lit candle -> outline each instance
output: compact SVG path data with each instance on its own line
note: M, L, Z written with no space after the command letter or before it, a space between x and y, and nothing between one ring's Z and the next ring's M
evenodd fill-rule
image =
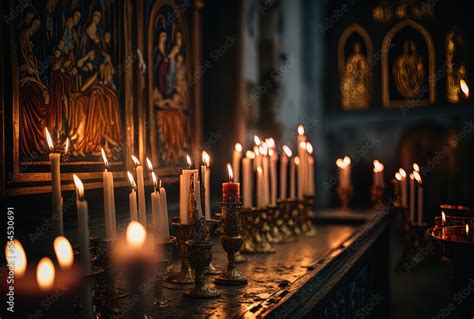
M135 181L131 172L128 171L127 173L129 181L131 187L131 191L129 195L130 218L131 221L138 221L138 213L137 202L136 185Z
M309 195L314 196L315 194L314 170L314 165L313 148L311 143L307 141L306 145L307 155L307 169L306 173L307 179L306 186L307 192L306 190L306 195Z
M229 182L226 182L222 183L222 202L227 203L240 203L240 183L234 182L233 181L233 172L231 164L227 164L227 168L229 176Z
M6 261L9 269L13 269L16 280L24 276L26 271L27 265L27 257L22 245L21 242L14 238L12 245L10 240L5 247L5 251Z
M345 156L344 159L340 158L336 160L336 164L339 170L339 187L342 189L347 189L351 187L351 160L349 156Z
M160 231L159 222L160 224L160 211L161 207L160 200L160 194L158 191L158 181L155 172L152 172L151 175L152 175L153 187L153 191L151 194L152 217L153 236L158 239L158 238L162 238Z
M398 172L396 172L395 177L395 193L400 199L401 197L401 189L402 177L400 173ZM401 204L401 199L400 202Z
M469 240L469 226L467 223L465 227L466 235L466 239Z
M416 171L413 173L418 186L418 191L417 198L418 202L417 213L417 221L418 225L421 225L423 221L423 191L421 175Z
M290 197L291 199L295 199L296 197L296 173L298 169L300 161L298 156L297 156L291 161L290 168Z
M159 233L166 239L170 237L169 232L168 210L167 199L167 194L165 189L161 184L161 180L160 183L160 203L161 207L160 212L160 216L159 223L160 231Z
M298 155L300 162L298 166L298 198L302 200L306 190L306 168L307 164L306 153L307 155L306 146L306 141L305 130L303 126L299 124L298 129L297 143L298 151Z
M247 208L247 209L252 207L252 191L253 185L252 170L251 166L252 164L252 160L255 159L255 153L251 151L247 151L245 157L242 161L243 175L243 208Z
M233 155L232 166L234 174L234 178L235 182L239 182L240 180L240 162L242 155L242 146L240 143L236 143L234 147Z
M260 148L260 153L262 156L261 160L262 160L263 182L263 195L264 205L265 207L269 205L270 203L270 189L269 170L269 166L268 149L266 143L262 142Z
M146 158L147 168L150 175L150 178L153 183L152 173L154 170L153 165L151 161L147 156Z
M64 231L63 226L63 218L62 205L61 188L60 165L60 159L61 153L54 153L54 147L51 136L47 128L45 128L45 132L48 145L51 152L49 156L51 167L52 198L53 219L55 223L55 227L56 235L63 235Z
M275 155L275 153L273 149L269 149L270 170L270 176L271 184L270 191L271 189L270 204L272 206L276 206L277 190L277 163L278 159Z
M210 178L211 173L210 166L210 157L208 153L204 151L202 153L202 158L203 164L201 168L202 172L202 179L204 180L205 194L205 216L206 220L211 220L211 205Z
M61 269L69 269L72 267L74 260L74 255L72 247L69 241L63 236L60 236L56 237L53 244L56 257L58 261L58 263Z
M180 178L180 220L182 224L187 224L190 222L189 217L189 192L190 178L192 177L194 180L194 191L197 187L197 179L198 171L194 169L190 169L192 164L191 158L187 154L187 159L188 169L183 169ZM197 196L198 195L195 190L196 202L198 202Z
M469 88L466 81L464 79L460 79L460 86L463 93L464 94L466 99L470 98L469 97Z
M415 222L415 181L413 173L411 173L410 176L410 221L413 225Z
M262 208L265 206L264 201L263 182L263 171L261 167L259 167L261 166L257 167L257 184L256 182L257 188L257 204L258 208Z
M280 199L283 199L287 198L287 178L288 160L292 157L292 153L291 149L287 146L285 145L284 144L282 148L283 150L280 163Z
M443 210L441 213L442 226L441 224L442 228L442 239L445 239L445 234L446 220L446 216Z
M254 152L256 157L254 163L253 162L254 167L253 168L255 172L257 169L257 167L261 167L262 163L261 160L262 156L260 153L260 148L261 141L259 137L255 135L254 138L255 145L254 148Z
M37 283L41 291L48 291L52 289L54 283L55 277L55 271L54 266L50 258L46 257L43 257L39 262L37 266L36 273Z
M384 185L384 176L383 178L384 165L380 162L378 160L374 160L373 163L373 185L377 187L383 187Z
M407 207L408 200L407 199L408 195L407 190L407 176L406 172L402 167L401 169L400 167L399 172L401 176L401 182L400 180L401 189L401 199L402 207Z
M144 178L143 167L140 162L136 156L132 155L132 159L135 165L136 174L138 189L138 220L146 229L147 225L146 206L144 186Z
M105 166L106 167L103 173L103 181L104 203L105 223L106 239L113 240L116 238L116 214L115 210L114 189L114 181L112 172L109 172L108 169L109 164L104 150L105 149L101 148L102 155Z

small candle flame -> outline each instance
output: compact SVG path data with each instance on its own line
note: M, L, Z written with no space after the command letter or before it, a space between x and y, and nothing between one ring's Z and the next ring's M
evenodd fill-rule
M66 140L64 153L67 154L67 153L69 149L70 144L70 140L68 137Z
M253 150L254 148L254 153L257 157L260 153L259 148L258 146L254 146Z
M259 149L260 153L264 156L268 155L268 151L267 144L264 142L262 142Z
M415 179L420 185L422 184L422 180L421 176L418 171L414 171L416 172L413 172L413 175Z
M258 174L262 174L263 172L262 167L258 166L260 167L257 167L257 172Z
M313 152L313 147L311 143L309 142L307 142L306 145L306 149L309 154L312 154Z
M54 145L49 131L47 127L45 127L45 133L48 146L51 152L55 151L54 150Z
M300 159L297 155L294 159L295 165L299 165L300 163Z
M246 157L250 159L254 159L255 157L255 153L249 150L246 152Z
M202 154L202 160L205 166L209 168L210 166L210 158L209 154L205 151L203 151Z
M233 171L232 167L228 162L227 167L229 177L229 181L232 182L233 180Z
M132 189L135 189L136 188L136 184L134 180L134 178L131 172L129 171L127 171L127 173L130 185Z
M382 172L384 169L384 165L380 162L378 160L374 160L373 162L373 166L374 166L373 170L375 173Z
M240 143L236 143L234 147L235 151L240 152L238 153L242 152L242 145Z
M349 156L345 156L343 162L344 160L345 165L348 166L351 164L351 158Z
M270 157L273 157L274 153L273 149L269 149L268 154Z
M54 266L51 260L47 257L43 257L39 262L37 267L36 274L37 281L38 285L41 290L46 291L52 288L54 282L55 276L55 271Z
M413 170L416 172L420 172L420 168L418 164L416 163L414 163L413 166Z
M267 145L271 150L271 148L275 148L276 144L273 138L270 137L270 138L266 140Z
M158 183L157 177L154 171L150 174L152 174L152 177L154 188L155 193L157 191Z
M147 234L145 229L141 223L135 221L131 221L128 226L126 232L126 240L128 244L129 245L134 248L141 248L145 242Z
M351 161L350 157L346 156L343 158L339 158L336 160L336 164L339 168L344 169L351 165Z
M254 137L254 141L255 145L258 145L256 146L260 145L261 141L259 137L256 135Z
M407 174L405 170L402 168L401 169L400 167L399 172L402 178L406 178Z
M140 161L138 159L135 155L131 155L132 161L134 162L135 166L137 166L141 165Z
M400 173L398 171L395 175L395 178L399 181L403 180L402 179L402 177Z
M467 99L469 96L469 88L466 81L463 79L460 80L460 85L461 89Z
M186 158L186 160L189 168L191 168L192 164L192 162L191 158L187 153Z
M304 150L306 150L306 143L307 142L303 141L299 143L299 147Z
M73 177L76 189L77 197L80 200L82 200L84 196L84 187L82 182L79 177L75 174L73 174Z
M304 125L299 125L297 131L298 129L298 134L300 135L304 135L305 131L304 127L302 126Z
M101 146L101 152L104 163L107 168L109 165L109 163L107 159L106 154L103 148Z
M292 152L290 148L286 145L282 145L284 146L282 148L287 157L291 157L292 156Z
M53 244L56 257L58 261L60 268L65 269L69 269L72 265L74 261L74 256L72 247L69 241L63 236L60 236L56 237Z
M5 254L7 263L11 269L12 267L17 278L23 277L26 271L27 265L27 259L26 254L21 243L17 239L13 239L13 247L11 244L7 243L5 247Z
M446 225L446 215L444 211L441 212L442 222L442 226L445 227Z
M153 165L151 161L147 156L146 158L147 167L149 171L149 172L153 172Z
M468 237L469 233L469 226L470 225L466 224L466 234Z

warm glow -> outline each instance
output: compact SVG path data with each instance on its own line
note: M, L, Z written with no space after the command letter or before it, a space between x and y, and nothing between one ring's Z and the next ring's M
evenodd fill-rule
M20 241L14 239L12 247L8 243L5 247L5 253L7 264L13 267L16 277L22 277L25 273L27 266L27 259L26 254Z
M260 145L261 141L259 137L256 135L254 137L254 141L256 145Z
M351 163L351 158L349 156L345 156L343 160L345 164L345 165L349 166Z
M469 226L470 225L466 224L466 235L469 235Z
M413 175L416 181L420 184L422 184L421 174L420 176L419 172L415 171L414 173L413 171Z
M402 168L401 169L400 167L399 172L402 178L406 178L407 174L405 170Z
M258 146L254 146L254 152L256 156L260 155L259 148Z
M77 193L77 197L78 199L82 199L84 196L84 187L82 182L79 177L75 174L73 174L73 177L76 188Z
M270 157L273 157L274 153L273 149L269 149L268 154Z
M254 159L255 157L255 153L249 150L246 152L246 157L250 159Z
M286 145L282 145L284 146L282 148L287 157L291 157L292 156L292 152L290 148Z
M151 161L147 156L146 158L147 167L149 171L149 172L153 172L153 165Z
M261 145L259 149L260 153L265 156L269 153L268 152L267 144L263 142L262 144L261 142Z
M463 79L460 80L460 85L461 89L466 97L467 99L469 96L469 88L465 80Z
M37 267L36 274L37 282L41 290L48 290L52 288L54 282L55 276L55 271L54 266L51 260L47 257L43 257L39 262Z
M152 178L155 192L156 192L158 186L158 182L157 177L154 171L150 174L152 174Z
M54 246L54 250L60 267L63 269L69 269L72 265L74 261L74 256L72 247L69 241L63 236L59 236L55 238L53 246Z
M67 153L69 149L70 143L69 137L68 139L67 137L65 145L65 149L64 153Z
M45 133L47 141L48 146L51 152L55 151L54 150L54 145L49 131L48 128L45 128Z
M299 147L304 150L306 149L306 143L307 142L303 141L299 143Z
M384 169L384 165L380 162L378 160L374 160L373 162L373 166L374 166L373 170L375 173L382 172Z
M402 179L402 177L400 173L398 171L395 175L395 178L399 181L403 180Z
M413 169L415 172L419 172L420 170L420 168L418 164L416 163L413 164Z
M260 167L257 167L257 172L258 174L262 174L263 172L262 167L258 166Z
M232 167L228 162L227 167L229 177L229 181L231 181L232 183L233 179L233 171Z
M312 154L313 152L313 147L311 143L309 142L307 142L306 145L306 149L309 154Z
M136 188L136 184L134 180L134 178L131 172L129 171L127 171L127 173L129 181L131 188L135 189Z
M266 140L266 142L269 148L272 149L270 148L275 148L276 144L273 138L270 138Z
M136 166L137 166L141 165L139 160L138 159L135 155L132 155L131 157L135 165Z
M102 157L105 165L107 168L109 165L105 152L103 148L101 148Z
M441 212L442 221L442 225L443 227L446 226L446 216L444 211Z
M205 151L203 151L202 154L202 160L206 167L210 167L210 158L209 154Z
M234 147L235 151L240 152L238 153L242 152L242 145L240 143L236 143Z
M186 158L186 159L189 169L192 165L192 161L191 158L187 153Z
M146 239L147 234L146 233L145 229L141 223L135 221L131 221L128 226L126 232L126 240L128 244L129 245L135 248L141 248L143 245Z
M298 129L298 134L301 135L303 135L305 132L305 130L303 126L301 125L299 125L297 131Z
M300 163L300 159L298 156L294 158L294 161L296 165L299 165Z
M344 169L349 166L350 166L351 162L351 161L350 157L346 156L344 158L340 158L336 160L336 164L339 168Z

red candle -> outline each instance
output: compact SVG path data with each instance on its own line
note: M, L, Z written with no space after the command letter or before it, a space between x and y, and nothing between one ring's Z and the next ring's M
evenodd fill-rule
M233 173L232 168L230 164L227 164L227 166L229 174L229 182L222 183L222 201L226 203L231 202L239 203L240 201L240 183L234 183L233 180Z

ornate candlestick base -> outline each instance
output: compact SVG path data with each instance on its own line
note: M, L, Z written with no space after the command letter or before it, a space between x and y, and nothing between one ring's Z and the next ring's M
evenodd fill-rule
M215 280L216 283L226 285L243 285L247 284L247 279L239 273L236 269L235 255L241 247L243 241L240 235L241 226L240 207L240 203L226 202L222 202L223 230L221 241L222 245L228 256L228 262L227 271L220 275Z
M212 219L210 220L206 220L207 227L208 231L208 236L207 240L211 240L211 237L216 233L217 229L220 224L220 220ZM206 275L214 275L221 274L222 272L223 271L214 266L211 261L205 272Z
M302 206L301 204L302 212L302 229L304 236L309 237L313 237L317 235L317 232L312 222L312 216L313 212L312 209L314 202L314 196L310 195L307 195L302 201Z
M176 234L181 261L181 269L179 273L172 274L168 279L168 281L178 284L193 284L194 282L192 271L188 258L188 253L187 249L186 242L191 239L193 229L191 224L182 224L176 221L172 223L172 224L176 231Z
M278 205L277 224L281 231L282 235L282 239L281 243L289 243L295 240L293 228L294 228L294 222L291 214L292 212L292 201L288 199L282 199L277 202Z
M241 210L240 214L241 213L245 221L244 240L241 252L250 254L255 253L259 253L263 254L268 253L274 253L275 251L272 245L268 240L268 236L270 228L267 221L267 209L257 209L253 208L249 209Z
M383 197L385 190L385 186L372 186L371 189L371 199L374 207L379 207L383 206Z
M270 229L269 234L269 238L268 238L271 243L276 243L276 244L285 242L284 241L284 235L282 231L279 226L280 225L278 222L280 213L279 212L278 206L271 206L268 208L267 217L268 222Z
M176 241L176 237L172 236L170 238L161 240L156 244L157 248L158 258L157 267L156 271L157 271L155 287L154 286L155 291L154 304L154 309L166 308L168 305L168 301L165 297L163 293L163 276L167 265L169 265L172 258L172 248Z
M238 264L247 262L247 258L238 251L237 253L236 251L235 258L235 262Z
M216 290L210 288L206 286L204 276L206 270L208 266L212 260L212 242L208 241L200 242L193 240L188 240L186 244L188 251L188 257L189 261L195 272L195 287L185 292L185 296L187 297L199 299L207 299L216 298L220 296L220 292Z
M352 196L352 192L353 190L351 186L350 186L346 188L337 187L337 192L339 199L340 200L342 209L348 209L349 207L349 203Z

